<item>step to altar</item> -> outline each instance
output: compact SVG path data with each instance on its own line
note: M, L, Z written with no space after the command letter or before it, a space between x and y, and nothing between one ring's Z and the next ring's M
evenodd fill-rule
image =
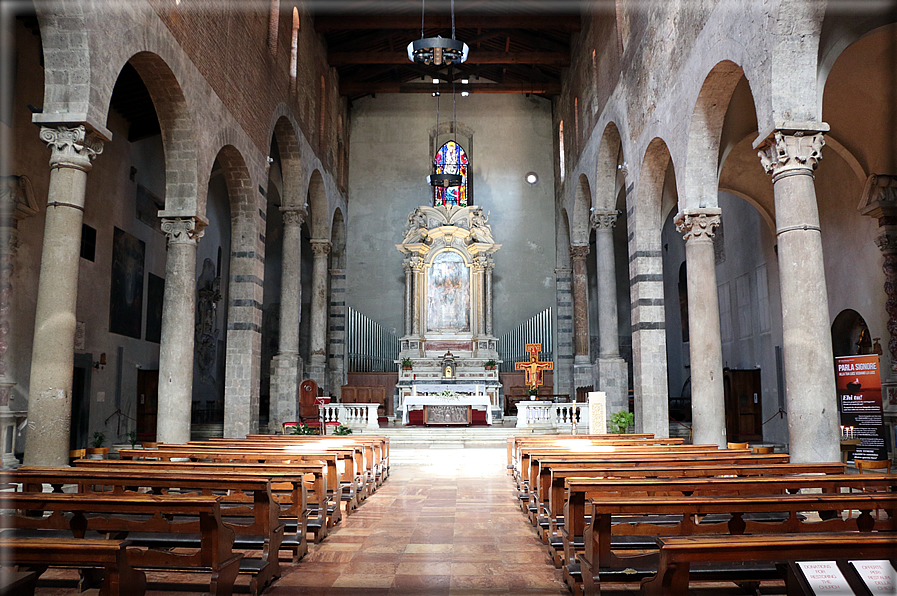
M487 427L468 427L464 426L452 427L438 426L424 427L390 426L382 427L376 431L365 431L365 434L377 434L389 437L391 448L451 449L468 448L487 448L498 447L505 448L509 437L530 433L514 427L515 421L504 418L505 426L498 424Z

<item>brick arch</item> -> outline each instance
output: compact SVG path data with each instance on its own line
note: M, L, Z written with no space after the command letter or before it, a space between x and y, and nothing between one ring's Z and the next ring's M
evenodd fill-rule
M588 244L590 229L590 225L589 220L592 201L592 195L588 177L584 174L580 174L575 189L573 208L573 220L570 224L570 241L571 245L577 245Z
M621 137L615 122L609 122L606 126L601 138L598 153L595 181L594 206L597 209L614 209L617 196L617 181L620 171L618 167L624 160Z
M144 51L133 55L128 61L135 69L145 84L152 100L160 125L162 135L166 174L166 188L165 205L166 210L184 210L188 212L198 208L198 182L196 141L196 132L183 91L175 75L165 61L157 54Z
M743 69L732 61L727 60L717 63L705 79L700 91L689 123L684 178L684 191L679 194L679 209L714 207L718 207L718 175L719 151L722 131L729 103L736 86L744 75Z
M320 171L316 169L312 173L309 181L308 190L308 206L310 221L310 229L312 238L329 238L331 234L330 229L330 217L324 179Z
M287 206L303 206L305 202L302 192L303 181L301 147L297 135L297 125L290 116L287 107L281 104L275 114L276 119L272 127L271 136L276 140L281 162L281 168L283 179L283 188L282 205Z

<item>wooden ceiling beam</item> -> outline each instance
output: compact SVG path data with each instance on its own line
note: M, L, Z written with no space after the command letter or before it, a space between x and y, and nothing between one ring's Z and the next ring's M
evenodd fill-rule
M340 95L357 96L376 93L431 93L435 90L435 86L431 84L388 82L341 81L340 86ZM560 95L561 87L559 82L534 82L527 83L481 84L474 83L455 88L458 95L463 90L476 94L491 93L528 93L548 95ZM444 87L440 90L443 95L451 95Z
M529 51L513 52L493 52L478 51L471 52L465 64L534 64L560 66L570 66L570 54L555 52L533 52ZM337 67L360 64L395 64L400 65L411 64L405 52L331 52L328 56L328 63L332 66Z
M581 28L580 15L558 14L528 15L477 15L455 14L456 28L552 30L564 30L570 32L578 32ZM386 16L372 15L319 15L315 16L315 30L319 33L328 33L333 31L375 29L387 30L391 29L420 30L421 24L420 15L390 15ZM436 28L452 28L451 16L446 14L425 15L424 23L427 29Z

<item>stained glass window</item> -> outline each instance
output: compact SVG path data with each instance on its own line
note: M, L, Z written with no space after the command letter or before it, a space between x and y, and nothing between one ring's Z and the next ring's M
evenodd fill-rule
M463 148L453 140L445 143L438 151L434 160L436 173L458 174L462 175L462 185L454 187L435 187L434 206L459 206L466 207L468 203L468 157Z

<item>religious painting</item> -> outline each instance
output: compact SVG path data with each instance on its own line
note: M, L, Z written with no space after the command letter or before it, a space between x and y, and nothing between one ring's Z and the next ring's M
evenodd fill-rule
M162 311L164 295L164 279L151 273L148 273L146 329L145 332L145 340L156 343L160 343L161 339L162 315Z
M137 339L141 339L142 321L145 249L145 243L127 232L115 227L113 241L110 300L110 316L109 331Z
M464 332L470 330L470 287L469 270L460 254L449 250L441 253L435 257L428 271L427 294L427 331L447 331Z
M434 206L457 206L466 207L468 203L468 190L467 186L468 166L468 156L461 146L453 140L444 144L438 151L434 160L436 174L459 174L463 177L461 185L453 187L435 187Z

